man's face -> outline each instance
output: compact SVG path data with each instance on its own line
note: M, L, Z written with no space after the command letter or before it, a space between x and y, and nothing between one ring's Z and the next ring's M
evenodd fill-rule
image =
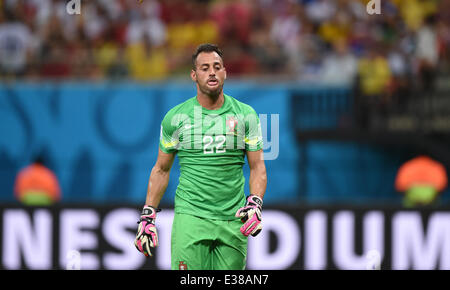
M197 83L199 90L203 93L211 97L216 97L222 92L224 81L226 78L226 71L223 65L222 58L215 52L202 52L197 56L196 63L196 69L191 71L191 77L193 81Z

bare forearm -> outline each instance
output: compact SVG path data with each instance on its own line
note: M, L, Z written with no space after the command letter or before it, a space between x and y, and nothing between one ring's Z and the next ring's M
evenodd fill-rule
M146 201L146 205L150 205L157 208L166 190L169 181L169 177L170 171L166 171L160 168L154 167L151 172L148 185Z
M267 183L267 179L266 170L264 165L256 167L250 170L250 178L249 183L250 193L254 195L256 195L262 199L263 199L266 189Z

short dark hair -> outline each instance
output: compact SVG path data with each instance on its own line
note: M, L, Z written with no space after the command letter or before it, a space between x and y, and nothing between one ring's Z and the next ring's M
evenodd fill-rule
M202 44L197 47L196 51L192 56L192 66L194 71L196 68L196 60L199 54L203 52L216 52L223 60L223 53L217 45L213 44L205 43L207 44Z

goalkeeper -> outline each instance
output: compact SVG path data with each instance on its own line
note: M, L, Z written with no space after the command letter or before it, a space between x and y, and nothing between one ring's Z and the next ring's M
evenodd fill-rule
M176 155L178 155L180 167L180 175L175 197L175 213L172 227L171 244L171 269L234 270L244 270L246 265L248 235L257 236L261 230L261 212L267 181L266 170L263 158L263 150L261 128L258 116L252 107L224 94L223 89L226 74L221 51L216 45L204 44L198 47L192 58L193 67L190 74L192 80L196 83L197 95L174 107L165 116L162 122L158 157L150 176L145 206L142 211L135 242L137 249L147 256L151 256L154 249L158 244L158 237L156 229L158 206L167 187L171 168ZM248 197L244 192L245 181L243 171L246 155L250 169L249 192Z

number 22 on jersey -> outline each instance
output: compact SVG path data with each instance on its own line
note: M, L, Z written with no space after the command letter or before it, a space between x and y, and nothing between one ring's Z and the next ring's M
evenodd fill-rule
M224 153L226 152L226 148L224 146L226 139L224 135L218 135L214 137L212 136L204 136L203 139L203 153L206 154L220 153Z

